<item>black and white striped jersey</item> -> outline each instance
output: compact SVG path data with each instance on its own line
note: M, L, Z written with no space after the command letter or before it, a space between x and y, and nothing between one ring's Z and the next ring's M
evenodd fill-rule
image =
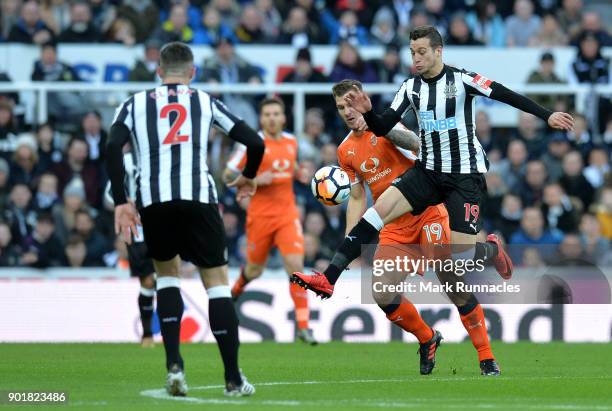
M227 133L241 120L230 113L225 105L202 91L191 88L185 85L169 84L137 93L121 104L116 111L113 123L123 123L130 131L137 167L136 184L137 188L136 199L137 207L146 207L152 204L176 200L191 200L206 203L216 203L218 198L214 181L208 170L207 161L207 148L210 129L213 125Z
M485 173L488 169L489 163L485 153L476 135L475 122L475 96L490 96L492 91L492 81L478 74L445 65L440 75L430 79L425 79L420 76L406 80L397 93L391 105L392 109L402 115L408 110L414 110L419 124L421 144L419 158L426 168L445 173Z

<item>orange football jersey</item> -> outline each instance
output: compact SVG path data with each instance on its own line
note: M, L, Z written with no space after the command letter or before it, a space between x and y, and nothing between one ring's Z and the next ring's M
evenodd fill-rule
M297 160L297 151L298 147L296 137L284 131L278 140L265 136L261 130L259 134L265 142L265 152L258 171L258 175L267 171L272 171L272 180L269 185L258 186L255 194L251 199L247 212L251 215L264 216L286 216L293 219L298 214L293 189L293 183ZM230 170L238 172L242 171L246 163L246 147L239 143L235 152L231 157L227 165Z
M369 188L375 201L393 182L414 165L417 158L413 152L396 147L392 142L385 138L379 137L368 131L360 135L351 132L338 147L337 156L340 167L346 171L350 178L352 184L364 182ZM408 212L384 227L384 233L399 233L393 237L401 237L407 242L406 231L414 231L418 235L421 230L421 223L430 217L430 214L437 216L446 216L447 212L443 205L437 205L432 211L431 207L417 217Z

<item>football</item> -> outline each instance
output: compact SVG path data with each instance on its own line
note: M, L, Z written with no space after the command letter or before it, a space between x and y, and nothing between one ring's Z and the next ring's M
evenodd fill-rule
M350 180L347 173L338 166L325 166L316 171L311 182L311 189L313 194L317 200L326 205L339 205L348 199L350 194L351 189Z

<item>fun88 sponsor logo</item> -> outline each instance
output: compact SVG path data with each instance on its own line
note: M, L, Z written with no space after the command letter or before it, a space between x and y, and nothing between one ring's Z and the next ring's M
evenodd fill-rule
M419 115L421 126L426 132L441 131L448 131L446 130L457 128L457 122L455 117L452 117L441 119L436 120L433 111L420 111Z

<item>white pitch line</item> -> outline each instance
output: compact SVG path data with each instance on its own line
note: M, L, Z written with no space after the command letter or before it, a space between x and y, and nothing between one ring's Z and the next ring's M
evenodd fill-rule
M262 400L247 398L236 399L216 398L182 397L175 397L168 395L164 389L142 390L139 395L156 399L201 404L258 405L283 406L330 406L349 405L353 407L364 406L386 408L421 408L424 402L438 404L443 403L445 408L451 408L462 409L466 408L466 404L458 404L457 401L465 401L465 398L439 400L425 399L413 399L409 402L401 401L375 400ZM558 404L540 404L511 402L505 403L498 401L494 404L470 404L468 408L481 409L494 409L502 406L516 409L574 411L585 410L612 411L612 406L600 405ZM496 380L496 378L470 377L461 377L455 378L451 377L431 378L396 379L365 379L338 381L271 382L261 382L254 385L259 386L308 385L331 384L356 384L388 382L435 381ZM605 377L551 377L500 377L499 380L519 379L523 380L562 379L601 379ZM191 386L190 390L202 390L223 389L224 385ZM477 401L477 398L471 398L470 401Z

